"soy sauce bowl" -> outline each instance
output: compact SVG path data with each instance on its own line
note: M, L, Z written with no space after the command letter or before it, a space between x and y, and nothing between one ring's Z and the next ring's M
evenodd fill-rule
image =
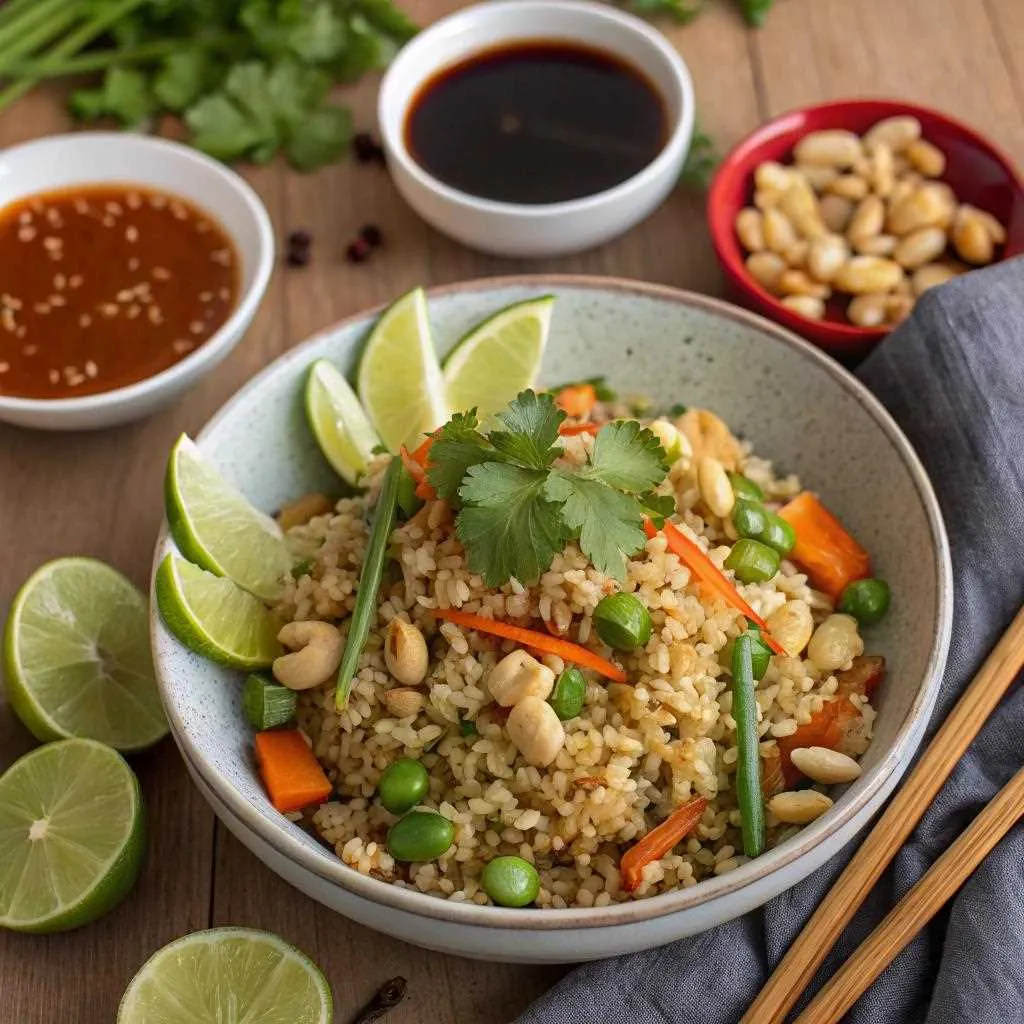
M472 248L495 255L518 257L545 257L566 255L605 243L642 221L666 198L677 182L691 142L695 107L691 77L682 59L661 34L637 18L604 5L576 0L497 0L465 8L425 29L400 51L384 78L378 100L378 118L389 169L399 193L422 218L438 230ZM469 194L440 181L417 162L406 143L406 119L422 88L440 72L484 51L517 43L561 42L602 52L643 73L659 95L666 113L666 142L652 161L631 177L603 191L567 201L531 204L494 200Z

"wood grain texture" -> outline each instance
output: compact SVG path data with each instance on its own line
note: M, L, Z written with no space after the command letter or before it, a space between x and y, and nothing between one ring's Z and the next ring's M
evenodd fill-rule
M81 552L106 559L144 586L161 509L161 480L166 452L180 430L196 431L230 394L279 353L344 316L387 301L410 286L522 271L609 273L718 293L723 285L703 223L703 197L678 191L643 225L601 249L559 260L511 261L475 254L429 229L402 203L381 168L346 162L303 177L278 165L245 171L270 211L279 240L298 227L315 232L313 263L302 271L278 268L252 331L223 365L178 404L143 424L97 434L49 435L0 428L0 617L20 582L44 559ZM510 1019L560 975L563 969L484 964L432 954L375 934L323 909L277 879L223 830L192 787L171 742L134 761L140 773L151 816L151 854L137 892L108 919L83 931L49 939L0 934L0 1020L28 1024L109 1024L121 992L142 960L168 939L215 922L266 926L298 944L325 967L336 992L341 1024L393 973L410 978L410 998L388 1021L487 1024ZM950 110L998 138L1018 161L1024 160L1024 55L1011 41L1024 37L1024 8L1014 0L782 0L760 34L746 29L730 3L717 0L690 26L662 25L692 69L702 126L724 151L766 115L797 104L842 95L871 93L904 96ZM0 116L0 147L67 128L58 92L37 91ZM362 223L379 224L387 246L370 262L355 268L344 261L344 248ZM31 737L0 706L0 770L32 745ZM367 81L338 95L353 106L359 129L373 128L376 82ZM404 6L423 24L463 5L452 0L408 0Z

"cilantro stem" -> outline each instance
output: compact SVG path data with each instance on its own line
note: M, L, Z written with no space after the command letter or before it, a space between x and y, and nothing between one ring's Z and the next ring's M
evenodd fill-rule
M79 5L61 0L40 0L38 9L27 12L25 16L7 25L0 24L0 51L8 58L18 59L29 56L59 37L82 17L83 10Z
M182 45L178 39L145 43L121 50L112 49L85 53L69 58L58 63L49 58L11 63L0 60L0 76L34 76L40 79L102 71L113 65L123 65L151 62L179 51ZM197 40L195 46L214 50L222 44L221 39Z

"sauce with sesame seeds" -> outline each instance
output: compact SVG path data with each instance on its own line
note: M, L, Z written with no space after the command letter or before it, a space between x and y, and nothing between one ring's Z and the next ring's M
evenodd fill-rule
M182 360L216 333L234 311L239 291L239 260L233 244L215 217L175 195L130 185L86 186L31 195L0 210L0 395L38 399L68 398L112 390L151 377Z

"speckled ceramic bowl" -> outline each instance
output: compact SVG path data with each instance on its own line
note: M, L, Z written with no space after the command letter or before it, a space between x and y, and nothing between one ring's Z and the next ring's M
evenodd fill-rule
M431 292L430 307L438 345L446 349L473 324L511 302L549 291L559 295L541 382L551 383L601 373L621 391L648 393L662 406L680 402L711 407L783 468L798 471L871 551L878 570L893 586L893 609L872 635L872 646L889 658L890 674L879 696L875 739L863 760L864 772L837 800L832 809L790 841L732 872L685 890L601 909L519 910L452 903L360 875L269 805L253 767L250 731L240 709L241 677L191 654L168 633L154 610L151 632L161 692L176 741L197 784L229 828L279 875L312 897L362 923L408 941L450 953L486 959L531 962L576 962L649 947L703 930L758 906L797 882L833 855L864 826L901 777L921 737L935 698L948 647L952 606L950 561L944 529L930 484L909 444L879 404L856 381L821 353L777 325L713 299L659 287L594 278L523 277L450 286ZM242 389L201 432L199 446L259 507L269 510L304 492L337 487L305 423L300 396L308 365L323 356L350 370L374 313L353 317L289 352ZM157 544L158 561L172 546L164 531Z

